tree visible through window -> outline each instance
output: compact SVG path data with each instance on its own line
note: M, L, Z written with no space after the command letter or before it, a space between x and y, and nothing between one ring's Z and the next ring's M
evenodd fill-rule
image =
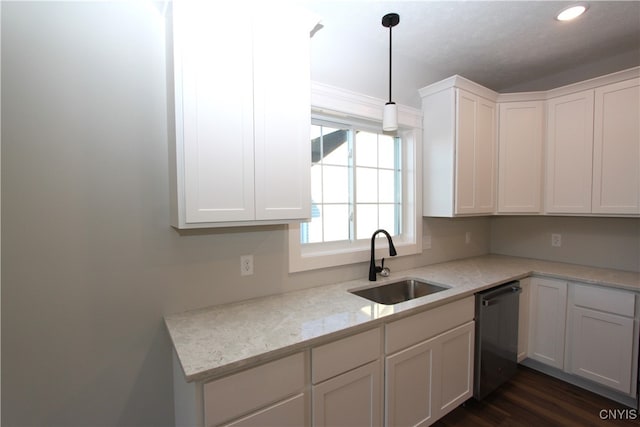
M376 229L383 228L393 235L401 235L402 201L401 144L399 138L346 125L331 123L314 122L311 126L311 140L312 162L311 170L312 200L312 218L310 222L300 225L301 243L317 243L368 239Z

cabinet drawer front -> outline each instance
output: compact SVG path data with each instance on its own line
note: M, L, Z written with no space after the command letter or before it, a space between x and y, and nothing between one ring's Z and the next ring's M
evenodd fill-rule
M227 427L263 427L267 426L290 427L298 427L307 425L306 421L305 398L304 394L300 394L260 411L224 426Z
M466 298L393 322L386 325L386 334L385 353L389 354L430 338L474 319L474 297L471 296Z
M204 409L206 426L216 425L256 410L298 393L304 389L305 383L305 358L303 353L298 353L227 377L204 384Z
M318 347L312 349L312 375L313 383L316 384L327 379L377 359L380 355L381 351L381 329L377 328Z
M627 292L619 290L607 289L601 287L584 285L574 284L574 304L580 306L597 310L629 317L633 317L635 313L635 294L631 292Z

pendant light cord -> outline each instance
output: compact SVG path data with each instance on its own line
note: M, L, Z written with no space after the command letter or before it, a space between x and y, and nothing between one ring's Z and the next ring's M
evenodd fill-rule
M389 103L393 102L392 101L392 26L389 26Z

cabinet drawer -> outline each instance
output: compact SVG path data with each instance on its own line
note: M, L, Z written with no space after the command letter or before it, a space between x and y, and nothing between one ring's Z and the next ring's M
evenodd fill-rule
M389 354L430 338L474 319L474 313L475 309L474 300L474 295L466 298L393 322L386 325L386 334L385 353Z
M206 426L216 425L256 410L299 393L305 388L305 358L304 353L298 353L293 355L204 384L204 413Z
M574 290L574 305L589 308L596 310L620 315L629 317L633 317L635 313L635 293L613 289L607 289L602 287L577 284L573 284Z
M312 378L314 385L327 379L365 364L379 358L381 351L381 329L377 328L365 332L317 347L312 349Z

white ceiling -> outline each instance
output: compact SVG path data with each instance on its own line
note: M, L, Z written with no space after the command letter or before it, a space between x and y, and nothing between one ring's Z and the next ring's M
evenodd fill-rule
M319 16L323 27L312 38L312 79L383 98L388 94L388 29L380 25L383 14L394 12L400 15L400 24L393 29L393 69L394 100L409 105L420 106L417 89L456 73L499 92L544 90L627 68L640 64L640 1L588 1L589 10L574 22L559 22L554 19L557 12L573 2L560 1L343 1L310 0L307 7Z

